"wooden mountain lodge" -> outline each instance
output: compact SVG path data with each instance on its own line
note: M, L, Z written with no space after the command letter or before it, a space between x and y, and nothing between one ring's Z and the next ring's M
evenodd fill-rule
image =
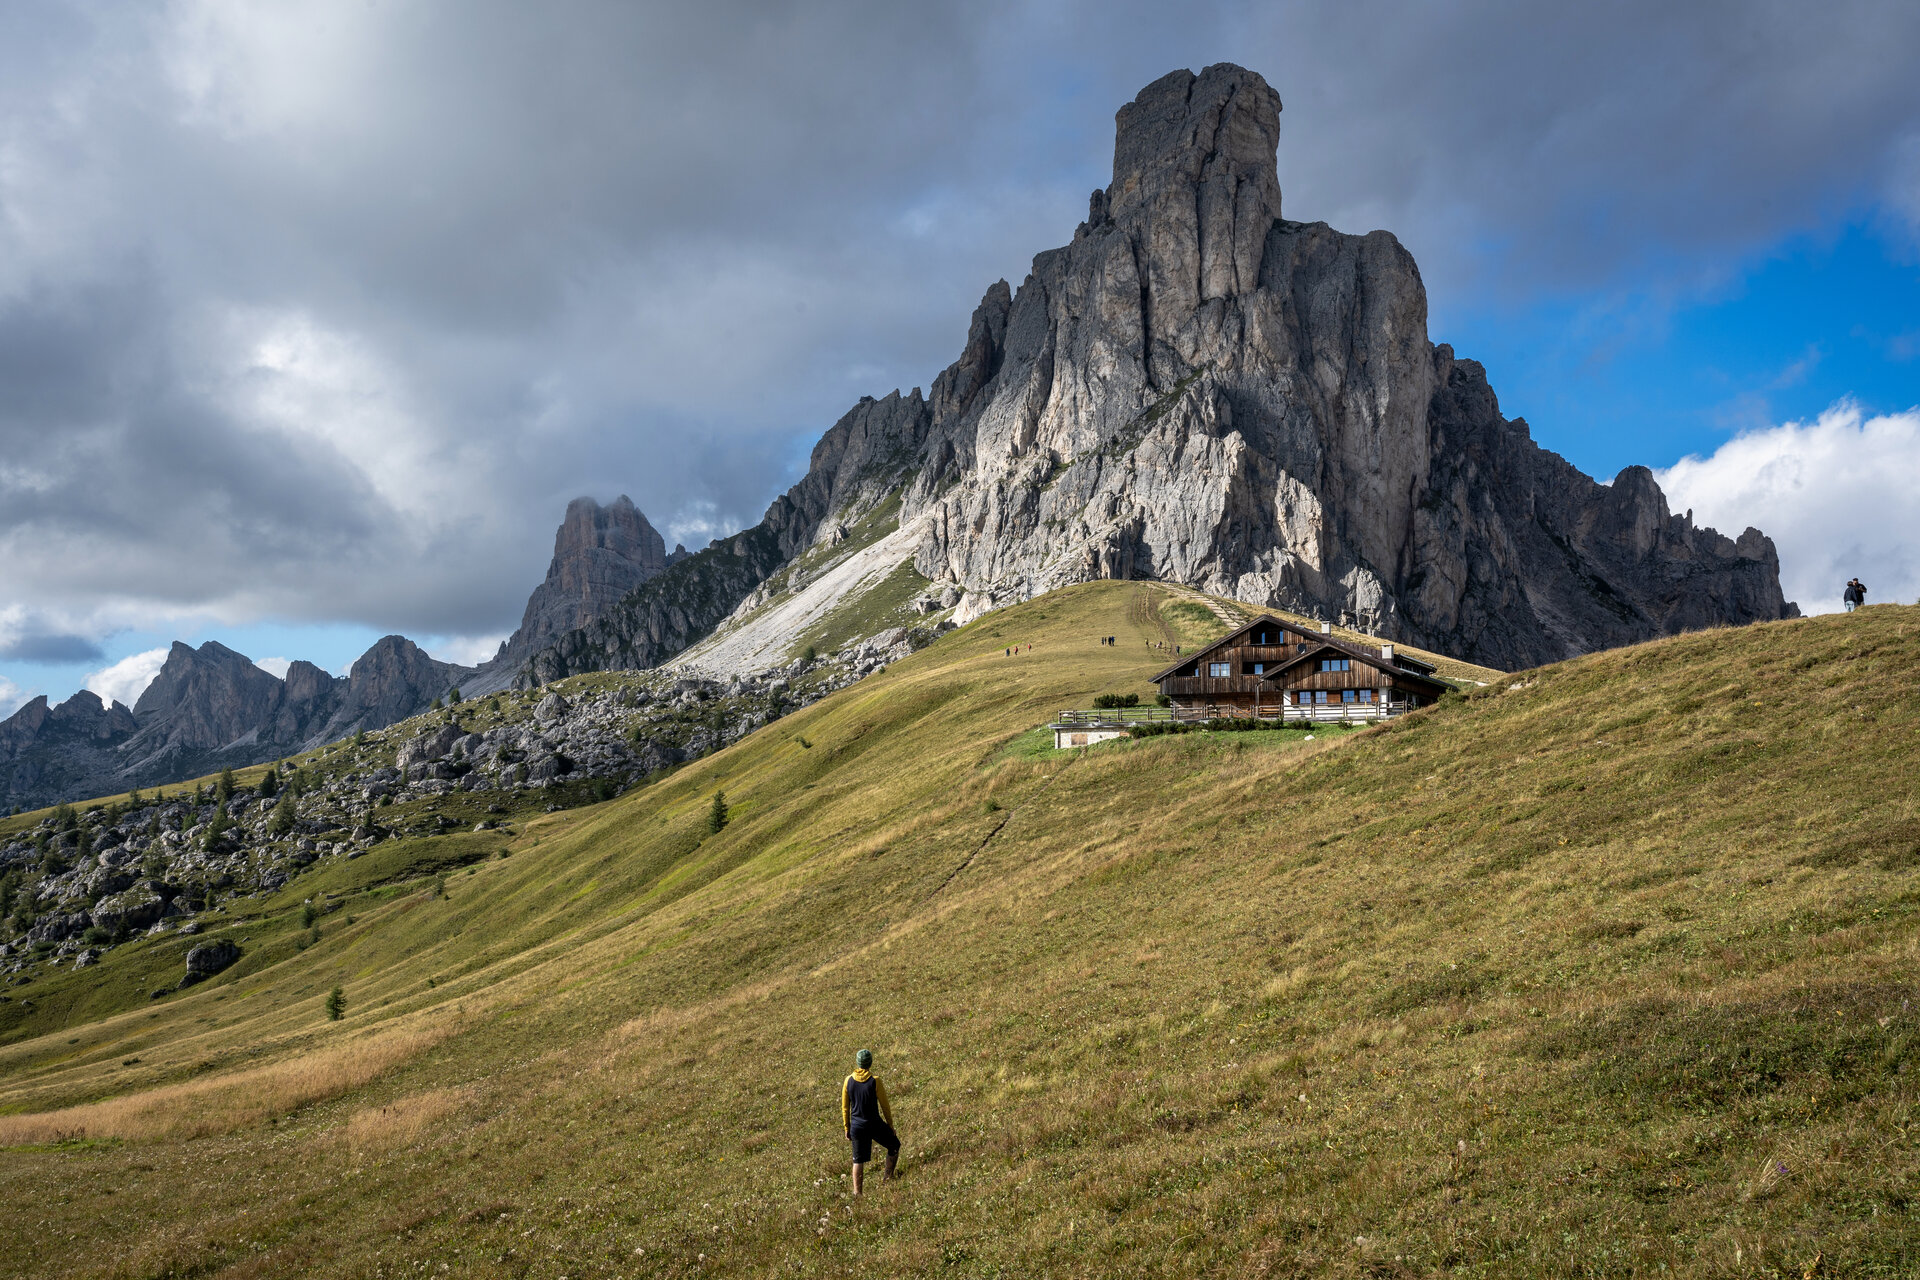
M1433 702L1450 687L1435 677L1435 666L1397 651L1394 645L1367 646L1333 638L1330 624L1320 623L1317 634L1268 616L1250 622L1209 647L1185 656L1152 677L1168 706L1061 712L1052 726L1056 748L1080 747L1127 735L1131 725L1236 718L1315 723L1383 720Z
M1151 678L1179 718L1257 717L1299 719L1378 719L1431 703L1449 687L1434 677L1435 666L1397 651L1392 643L1374 647L1333 638L1330 625L1322 623L1317 634L1264 615L1197 653L1187 655Z

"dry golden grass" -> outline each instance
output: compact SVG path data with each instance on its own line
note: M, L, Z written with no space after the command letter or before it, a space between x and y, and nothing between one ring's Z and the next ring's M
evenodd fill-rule
M473 1091L463 1088L440 1088L409 1095L389 1103L356 1111L337 1131L338 1141L356 1153L389 1149L414 1144L439 1121L455 1112L470 1100Z
M186 1140L260 1124L272 1117L339 1096L364 1085L431 1048L452 1033L452 1026L437 1031L380 1031L355 1040L250 1069L132 1093L104 1101L39 1113L0 1115L0 1146L51 1144L83 1139Z

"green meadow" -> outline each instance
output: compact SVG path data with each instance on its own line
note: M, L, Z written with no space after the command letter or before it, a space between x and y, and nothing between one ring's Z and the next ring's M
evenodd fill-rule
M1920 1090L1919 608L1895 607L1678 637L1506 677L1451 664L1442 673L1484 684L1391 724L1350 732L1188 733L1055 753L1032 730L1102 692L1149 694L1167 643L1195 644L1224 625L1190 592L1098 582L990 614L877 675L612 801L516 816L500 830L394 840L206 922L242 944L241 963L203 984L154 1000L187 939L130 944L36 999L33 1013L0 1015L0 1274L37 1277L774 1276L1908 1276L1920 1274ZM906 1144L899 1178L850 1201L837 1089L859 1047L873 1049ZM709 830L717 790L730 818Z

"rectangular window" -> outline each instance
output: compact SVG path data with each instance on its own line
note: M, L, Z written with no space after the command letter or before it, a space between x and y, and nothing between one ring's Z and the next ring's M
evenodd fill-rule
M1374 699L1374 691L1371 689L1362 689L1358 691L1358 701L1362 703L1371 703Z
M1350 689L1341 691L1341 701L1344 703L1352 703L1357 702L1357 691Z
M1264 663L1252 663L1250 666L1250 673L1257 676L1264 674Z
M1350 670L1350 659L1340 658L1322 658L1319 663L1319 670L1323 672L1341 672Z
M1225 662L1215 662L1209 664L1209 676L1214 677L1225 677L1229 675L1230 664Z

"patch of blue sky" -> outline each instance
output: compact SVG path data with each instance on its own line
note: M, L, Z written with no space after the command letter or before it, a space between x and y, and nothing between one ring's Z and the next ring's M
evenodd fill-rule
M1794 420L1810 420L1839 400L1852 399L1870 413L1899 412L1920 403L1920 265L1909 237L1873 223L1855 222L1829 235L1796 237L1753 259L1738 277L1690 297L1658 278L1643 278L1632 291L1614 295L1540 298L1523 304L1452 307L1433 298L1432 337L1483 363L1506 416L1526 418L1536 440L1600 479L1609 480L1626 465L1666 466L1689 454L1707 454L1742 431Z

